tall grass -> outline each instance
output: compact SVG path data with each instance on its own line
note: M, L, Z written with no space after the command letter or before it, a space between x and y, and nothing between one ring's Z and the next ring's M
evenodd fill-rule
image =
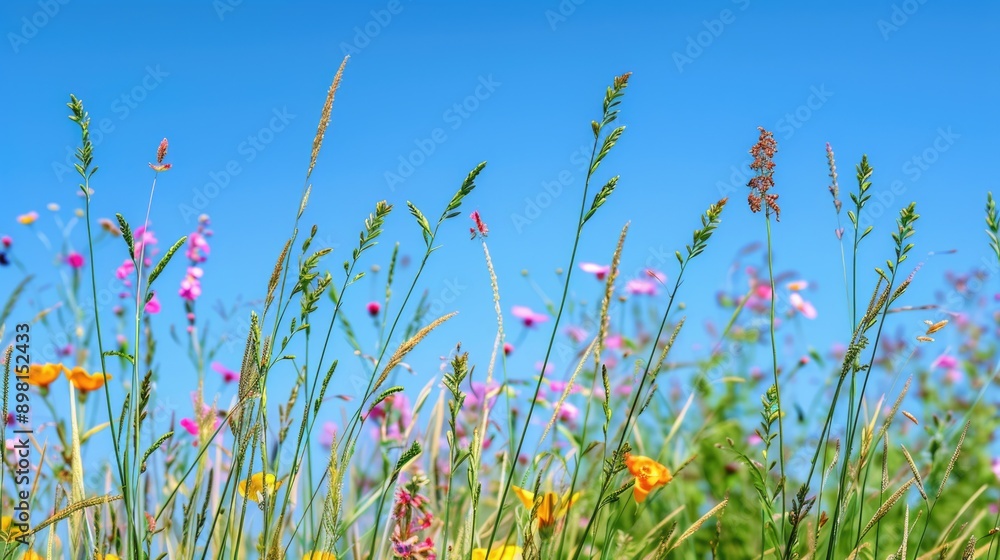
M247 326L239 370L215 392L206 381L206 366L219 351L190 289L181 303L187 317L186 348L191 359L194 419L159 421L158 384L184 379L175 360L161 359L159 294L182 249L189 259L187 289L201 273L208 218L157 257L150 226L157 182L169 179L166 140L158 147L143 226L118 213L115 222L93 220L96 159L83 102L72 95L68 107L80 134L77 162L86 232L91 302L85 302L79 259L51 302L21 322L52 336L61 328L72 332L75 349L53 364L35 363L21 379L12 364L11 318L24 316L31 277L18 280L0 314L0 339L5 347L4 416L23 392L46 408L32 437L31 520L21 525L12 515L24 489L15 453L5 453L1 478L0 559L29 558L409 558L413 559L690 558L1000 558L994 539L1000 515L988 509L1000 496L990 442L998 420L982 405L999 371L995 316L975 312L988 305L990 273L979 270L945 279L952 295L937 303L906 302L917 268L907 269L919 216L914 202L902 207L889 237L867 225L874 171L866 155L858 165L846 248L840 223L840 189L832 147L827 150L850 331L845 348L829 365L819 350L797 357L778 346L789 326L814 317L804 280L789 283L774 250L779 230L777 146L770 132L759 128L747 191L749 210L764 213L764 249L741 251L717 303L726 326L708 331L708 353L690 349L692 304L681 299L684 281L711 276L688 265L708 249L730 201L711 202L677 257L672 282L658 270L626 276L629 223L621 226L607 265L577 262L594 218L618 188L634 188L617 175L601 177L626 128L617 123L631 74L616 76L602 96L599 118L591 122L592 150L573 231L573 246L557 280L537 376L522 375L522 349L510 344L500 291L511 263L494 261L487 241L489 204L456 227L472 203L492 197L485 162L472 165L433 222L414 202L406 202L408 223L422 238L414 268L406 267L399 242L391 248L382 298L359 306L357 283L378 281L374 250L397 215L390 201L376 201L343 263L332 267L333 250L314 247L323 224L306 225L313 179L324 139L335 126L332 107L347 66L344 59L326 92L294 217L261 290L263 298L238 311ZM453 310L432 316L424 289L426 267L461 236L465 226L481 246L496 322L487 354L453 338ZM100 299L99 245L106 239L125 260L131 309L115 311L119 336ZM868 274L860 248L873 232L872 242L891 247L886 263ZM1000 265L1000 221L991 193L985 209L989 247ZM928 365L920 353L945 335L962 341ZM453 348L437 377L418 347ZM594 294L583 296L577 268L600 279ZM16 261L21 239L4 245L1 262ZM106 450L104 464L84 464L84 450ZM416 372L416 393L398 378L403 371ZM893 324L921 328L920 335L896 335ZM355 327L362 306L374 328ZM742 259L758 259L766 273L742 265ZM4 421L5 441L21 420ZM819 388L800 378L822 374ZM526 335L540 324L522 318ZM814 388L813 406L801 395Z

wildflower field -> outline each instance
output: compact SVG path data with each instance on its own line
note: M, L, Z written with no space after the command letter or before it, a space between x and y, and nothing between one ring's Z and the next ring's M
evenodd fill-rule
M621 69L591 91L562 91L566 103L588 111L572 130L579 176L555 174L511 213L499 211L506 187L491 177L490 152L418 192L422 164L447 147L442 127L416 140L381 174L390 192L333 179L324 167L353 165L336 150L363 131L341 129L338 118L367 86L351 70L374 39L407 13L398 1L371 13L379 34L362 25L340 55L310 64L327 89L310 91L311 112L274 108L262 130L236 146L241 158L206 172L211 182L191 190L183 146L167 117L145 121L137 161L105 160L100 145L119 126L77 92L56 92L62 137L44 140L73 147L53 163L54 184L30 189L0 206L0 342L3 370L0 559L433 559L448 560L730 558L1000 559L1000 456L996 444L1000 343L1000 216L988 181L954 190L956 198L976 198L977 212L935 220L976 224L977 235L949 248L921 227L945 206L921 204L921 190L884 182L860 135L843 148L826 142L800 148L786 121L743 129L729 180L690 186L672 185L669 168L686 162L667 158L660 184L635 185L629 180L628 137L643 117L630 115L630 99L645 86L643 72ZM296 156L281 161L284 177L265 197L240 193L251 160L275 148L274 137L308 119L308 133L282 139ZM453 136L504 81L480 74L472 94L440 115ZM784 140L807 153L812 184L782 180ZM231 234L212 215L222 204L246 209L241 234ZM788 229L788 201L804 190L823 197ZM659 220L657 246L633 248L641 215ZM541 19L554 30L589 5L563 3ZM810 257L791 262L777 249L800 236ZM671 62L680 73L698 58L680 39ZM717 16L722 27L753 13L748 0ZM252 8L229 2L214 5L220 22ZM115 167L131 169L128 185L102 179ZM622 208L623 190L640 190L644 203ZM935 265L959 253L967 257L959 270ZM953 135L935 138L936 161ZM365 198L365 211L355 216L350 198ZM551 230L536 225L546 211Z

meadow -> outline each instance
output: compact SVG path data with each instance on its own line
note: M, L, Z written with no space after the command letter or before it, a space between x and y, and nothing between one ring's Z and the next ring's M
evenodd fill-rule
M920 200L899 202L892 229L870 226L874 165L866 156L845 166L826 145L828 217L837 220L842 278L823 279L839 291L850 322L841 345L788 356L800 323L817 320L809 277L774 266L773 238L796 234L781 228L780 148L771 130L748 130L749 178L736 194L707 202L702 215L680 216L693 232L660 268L622 269L630 222L600 234L616 242L600 263L579 258L582 235L616 199L618 140L628 134L618 117L628 110L631 75L621 73L593 95L593 121L579 125L587 146L586 180L561 195L578 209L571 251L557 256L557 295L539 302L506 300L503 288L517 273L495 265L490 251L490 215L481 193L493 188L486 160L465 169L436 208L374 200L368 217L322 213L327 221L357 220L358 236L335 251L315 241L327 224L305 220L325 138L336 133L335 92L351 74L345 58L324 97L317 96L318 127L312 142L291 230L283 231L280 220L261 226L284 240L281 252L257 256L275 264L247 305L234 307L244 328L238 368L216 359L226 341L211 337L201 279L221 263L237 271L244 256L213 253L212 219L202 214L186 235L151 229L150 218L174 164L168 139L150 147L146 215L97 216L90 209L105 163L94 148L85 100L71 96L66 108L77 142L73 161L80 207L42 209L80 227L47 229L39 210L21 214L0 241L1 273L17 277L0 313L4 374L1 558L195 559L204 558L388 559L929 558L1000 558L1000 461L994 455L998 327L995 268L1000 266L1000 220L992 194L982 191L982 225L983 267L932 279L911 260L920 223ZM484 353L470 353L449 323L458 311L431 304L420 282L427 263L450 260L449 247L460 243L481 245L481 261L449 264L480 269L491 293L496 327ZM759 226L731 263L727 285L711 300L689 300L684 289L718 278L700 264L733 213L752 213ZM698 328L687 316L710 307L729 319L703 332L709 343L677 353L680 333ZM54 268L29 271L20 260L30 232L47 240ZM190 390L191 403L153 410L159 386ZM918 283L938 285L935 302L912 302L906 295ZM114 269L96 268L95 248L111 246L118 256ZM401 250L393 227L417 232L420 243ZM165 309L182 309L186 324L169 326L158 320ZM544 353L521 357L524 336L543 340ZM415 363L416 349L430 345L441 363ZM799 383L806 367L824 372L822 384ZM861 248L881 254L876 268L858 263ZM375 325L377 341L358 334L364 320ZM182 269L180 284L165 284L163 273ZM36 359L42 346L58 351L51 362ZM943 335L962 342L945 350L936 340ZM106 294L112 275L123 290ZM534 373L512 363L536 363Z

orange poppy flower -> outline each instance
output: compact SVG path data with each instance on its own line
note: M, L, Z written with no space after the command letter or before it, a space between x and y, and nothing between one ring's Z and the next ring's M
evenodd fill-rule
M46 388L57 379L62 372L66 369L62 364L30 364L29 369L27 383L30 385Z
M643 502L648 494L657 487L666 485L673 479L672 474L667 467L648 457L626 454L625 460L628 470L636 479L634 487L634 497L637 503Z
M75 388L83 393L85 393L99 389L103 386L106 380L110 380L111 376L107 374L101 373L88 374L82 367L75 367L71 370L67 371L67 376Z
M571 498L567 492L562 498L553 492L545 492L542 496L536 514L539 524L539 529L544 533L551 532L556 522L565 515L570 505L580 498L581 493L576 491ZM531 492L513 485L512 489L528 510L534 510L535 494Z

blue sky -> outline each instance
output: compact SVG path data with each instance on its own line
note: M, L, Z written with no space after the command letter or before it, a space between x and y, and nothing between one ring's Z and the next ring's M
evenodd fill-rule
M844 2L822 6L749 0L625 5L591 1L475 3L441 2L271 3L228 0L166 7L93 5L45 0L0 5L5 41L0 47L8 134L0 136L5 165L1 178L0 233L14 236L17 258L41 277L54 279L54 257L15 217L32 209L42 214L34 229L59 237L45 204L56 201L66 213L79 204L75 177L63 166L79 139L64 107L70 92L84 100L95 128L94 217L122 213L137 226L145 212L156 145L167 136L174 168L159 178L151 219L162 246L194 229L197 214L210 213L215 234L199 306L261 298L273 263L290 230L324 94L344 54L351 54L316 171L306 224L320 224L319 244L336 248L327 265L336 276L374 202L385 199L397 207L372 261L385 265L393 239L416 261L423 244L404 207L408 199L435 218L468 172L480 160L489 162L463 212L480 209L491 230L489 240L506 312L516 303L541 308L539 296L519 272L528 268L544 294L556 299L560 284L552 270L567 265L584 176L582 161L605 88L616 74L633 73L620 113L627 130L597 180L621 174L618 190L585 229L579 260L609 263L620 227L632 223L622 266L630 272L649 264L675 278L674 250L682 249L707 206L724 195L732 199L706 255L696 260L681 294L692 320L683 348L705 342L701 323L725 318L714 309L713 294L726 286L729 263L743 245L764 239L764 221L745 207L748 153L761 125L774 131L778 146L776 180L783 220L774 227L776 266L811 281L819 318L800 327L812 346L823 350L846 334L847 320L824 147L830 141L836 151L843 197L856 187L853 167L867 153L875 170L871 224L876 227L861 254L865 290L892 247L889 237L898 209L915 199L920 218L913 262L926 262L907 304L929 303L945 269L967 270L988 256L982 210L994 176L997 72L997 3L924 1ZM437 371L438 357L460 340L485 365L494 330L490 291L478 243L469 242L465 217L449 223L421 286L440 310L462 312L411 361L424 380ZM166 336L166 325L183 323L175 291L184 269L175 265L164 276L160 366L194 380L181 349ZM529 376L547 338L544 328L528 336L509 364L514 375ZM369 344L377 334L364 317L363 304L381 295L383 286L365 281L354 287L352 317ZM98 272L108 279L125 254L120 246L109 243L98 252ZM574 282L574 297L595 301L600 286L581 274ZM0 294L7 294L19 278L12 267L0 270ZM179 383L165 392L183 404L191 384ZM906 330L918 331L923 316L893 318ZM22 303L13 319L30 318L38 308ZM235 368L241 348L234 348L220 358ZM335 351L347 356L348 348L337 333ZM522 335L508 313L510 339ZM929 258L926 253L951 249L957 253ZM80 229L72 235L77 249L84 247ZM51 291L38 304L53 303Z

